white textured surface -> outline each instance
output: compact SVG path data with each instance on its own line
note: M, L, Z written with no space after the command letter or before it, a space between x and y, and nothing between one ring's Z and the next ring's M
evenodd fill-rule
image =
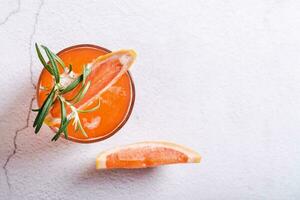
M76 1L0 0L0 67L1 71L0 126L0 199L146 199L258 199L300 199L300 194L300 55L300 1L284 0L178 1L121 1ZM36 83L41 67L34 52L33 45L36 41L44 44L57 51L65 47L80 43L94 43L113 50L124 48L134 48L138 53L138 59L132 70L136 85L137 95L134 111L126 126L116 135L103 142L87 145L77 144L62 140L55 143L50 142L53 133L45 126L39 135L34 135L32 125L34 114L27 115L34 92L32 84ZM97 152L112 146L151 139L164 139L184 144L200 152L204 161L199 165L178 165L146 170L96 172L94 163Z

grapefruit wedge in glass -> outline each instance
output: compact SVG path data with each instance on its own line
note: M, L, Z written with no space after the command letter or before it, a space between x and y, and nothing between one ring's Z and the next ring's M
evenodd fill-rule
M118 147L102 152L97 156L96 161L96 169L131 169L140 168L155 167L161 165L181 163L199 163L201 159L200 155L196 152L186 147L176 144L168 142L158 141L152 141L148 142L142 142Z
M85 66L87 70L91 70L90 71L86 78L85 82L89 83L89 87L83 98L75 104L75 107L79 109L85 108L98 98L100 97L100 95L113 85L117 81L118 81L123 74L128 70L134 61L136 57L136 53L132 50L119 50L121 51L112 52L102 56L100 56L91 63ZM80 85L68 92L63 96L67 99L71 99L75 97L81 89ZM57 100L57 105L54 105L51 111L52 117L60 117L60 106ZM69 83L69 78L65 78L65 82Z

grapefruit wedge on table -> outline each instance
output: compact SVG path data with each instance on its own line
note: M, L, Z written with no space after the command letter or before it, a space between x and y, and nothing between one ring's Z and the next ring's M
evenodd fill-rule
M143 142L122 146L118 147L102 152L97 156L96 163L96 169L109 169L122 168L126 169L137 168L142 168L153 167L161 165L181 163L199 163L201 159L200 155L196 152L186 147L176 144L168 142L156 141L150 142Z
M130 67L133 63L136 57L135 51L131 50L120 50L100 56L91 63L86 66L92 70L84 82L90 82L90 86L84 96L82 100L75 104L76 108L83 109L98 99L100 95L116 82ZM60 106L58 100L54 105L46 121L48 125L52 125L59 124L59 120L54 120L60 117ZM81 88L81 83L74 89L64 95L65 99L71 99L78 93ZM67 112L69 113L71 109L67 108Z

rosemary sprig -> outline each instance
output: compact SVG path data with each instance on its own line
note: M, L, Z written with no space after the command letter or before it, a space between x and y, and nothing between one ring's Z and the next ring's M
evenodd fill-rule
M43 47L50 62L52 68L53 74L55 78L56 83L59 83L60 81L60 76L56 62L55 58L53 57L53 53L52 55L50 51L47 47L41 46Z
M63 94L67 93L71 91L78 86L79 83L83 82L84 77L83 73L82 75L78 76L73 82L66 87L61 90L61 94ZM85 76L89 75L89 73L86 75Z
M83 73L82 76L83 74L83 79L82 84L85 84L87 76L90 74L91 70L90 68L89 68L85 65L83 69Z
M67 101L72 102L74 103L72 104L75 104L79 102L84 96L85 94L88 90L90 86L90 80L86 85L82 86L78 93L71 99Z
M69 74L72 72L72 65L70 63L69 67L69 71L66 73Z
M38 55L38 57L41 62L48 72L53 75L53 73L52 69L45 61L43 57L37 44L35 44L36 51Z
M61 115L61 122L60 127L58 131L59 132L64 132L65 130L65 128L63 128L64 124L66 124L67 121L66 112L65 104L61 96L58 97L60 103Z
M98 104L94 107L90 109L85 110L81 110L77 109L77 112L80 113L87 113L92 112L98 109L99 109L101 101L100 102L100 98L98 98Z
M55 90L55 86L51 91L49 95L47 97L39 111L37 116L35 120L33 125L35 128L35 133L37 133L40 129L42 125L44 120L47 115L54 100Z
M64 75L69 75L72 70L72 65L66 67L65 63L54 53L50 49L45 46L40 45L45 52L48 58L49 62L46 62L40 50L39 46L35 44L36 51L39 59L43 65L46 70L50 73L55 81L54 85L45 100L40 108L31 110L38 113L32 127L35 127L35 133L38 133L51 109L54 104L54 102L58 101L60 105L61 118L60 119L60 125L55 135L52 139L52 141L56 141L60 137L63 132L66 139L68 136L67 127L73 119L73 125L77 131L78 129L84 136L88 137L82 125L79 117L79 113L85 113L94 111L100 107L100 98L97 106L87 110L80 110L75 107L74 104L80 102L88 90L90 86L91 82L89 81L86 83L87 78L91 71L90 67L84 66L82 74L73 80L73 82L66 86L64 86L60 83L61 75L58 69L59 65L62 69ZM68 100L63 97L63 95L74 90L81 82L81 87L78 93L72 97L72 99ZM68 114L67 111L66 106L70 107L71 113Z

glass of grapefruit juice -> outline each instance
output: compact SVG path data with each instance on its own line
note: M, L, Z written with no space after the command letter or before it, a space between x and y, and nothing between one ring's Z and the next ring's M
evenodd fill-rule
M84 136L80 131L76 131L74 127L71 123L67 126L68 134L68 139L75 142L84 143L88 143L95 142L106 139L116 133L126 122L131 114L135 98L135 90L133 80L128 70L112 85L103 92L99 97L100 107L93 112L83 113L79 113L79 116L84 129L88 137ZM111 51L96 45L84 44L80 45L72 46L62 50L57 54L67 66L71 65L74 74L81 74L85 65L87 65L100 56L111 52ZM50 91L46 89L53 87L53 77L44 68L40 75L37 87L37 102L40 108ZM99 103L97 98L90 103L89 107L94 107ZM49 127L55 130L54 125Z

